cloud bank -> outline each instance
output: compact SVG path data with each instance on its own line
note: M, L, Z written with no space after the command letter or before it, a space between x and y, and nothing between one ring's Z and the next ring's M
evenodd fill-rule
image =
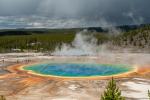
M108 22L116 25L125 24L134 24L149 23L150 21L149 16L150 18L149 8L150 10L150 0L120 0L0 0L0 26L1 28L18 27L46 27L51 28L56 27L60 28L75 27L98 26L102 25L101 20L103 19Z

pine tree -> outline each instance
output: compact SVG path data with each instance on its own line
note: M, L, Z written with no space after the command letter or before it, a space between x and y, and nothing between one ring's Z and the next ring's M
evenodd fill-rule
M108 84L108 85L106 89L107 90L103 92L105 93L101 96L101 100L125 100L125 98L121 96L121 92L117 86L116 87L116 83L114 79L112 78Z
M150 91L148 89L148 94L149 100L150 100Z

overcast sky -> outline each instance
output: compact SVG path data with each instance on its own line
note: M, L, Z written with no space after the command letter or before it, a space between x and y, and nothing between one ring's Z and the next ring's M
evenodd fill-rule
M115 25L126 24L134 24L149 23L150 21L150 0L0 0L0 28L12 28L33 27L41 27L52 28L73 27L94 26L102 26L111 24Z

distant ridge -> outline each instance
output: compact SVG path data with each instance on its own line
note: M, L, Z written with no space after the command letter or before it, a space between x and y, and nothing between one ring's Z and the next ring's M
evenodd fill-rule
M0 29L0 36L11 35L30 35L34 33L35 34L41 34L52 33L54 32L59 33L60 31L60 34L63 30L65 32L72 31L74 32L79 31L85 29L89 30L87 31L103 32L108 32L108 29L104 27L86 27L84 28L72 28L68 29L70 28L66 29L68 28L59 29L55 29L41 28L35 28L27 29L23 28L13 29ZM141 28L147 25L150 25L150 24L143 24L139 25L128 25L114 26L114 28L121 29L121 30L126 32L131 30L135 30L136 29Z

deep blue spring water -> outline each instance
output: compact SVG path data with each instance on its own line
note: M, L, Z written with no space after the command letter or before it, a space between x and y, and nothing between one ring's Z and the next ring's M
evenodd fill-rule
M100 76L108 76L124 73L129 71L133 68L132 67L125 65L119 65L103 64L87 64L71 63L49 63L51 64L46 63L44 64L38 64L29 66L25 66L24 69L25 70L29 70L34 72L35 73L43 75L51 75L55 76L72 77L83 77Z

